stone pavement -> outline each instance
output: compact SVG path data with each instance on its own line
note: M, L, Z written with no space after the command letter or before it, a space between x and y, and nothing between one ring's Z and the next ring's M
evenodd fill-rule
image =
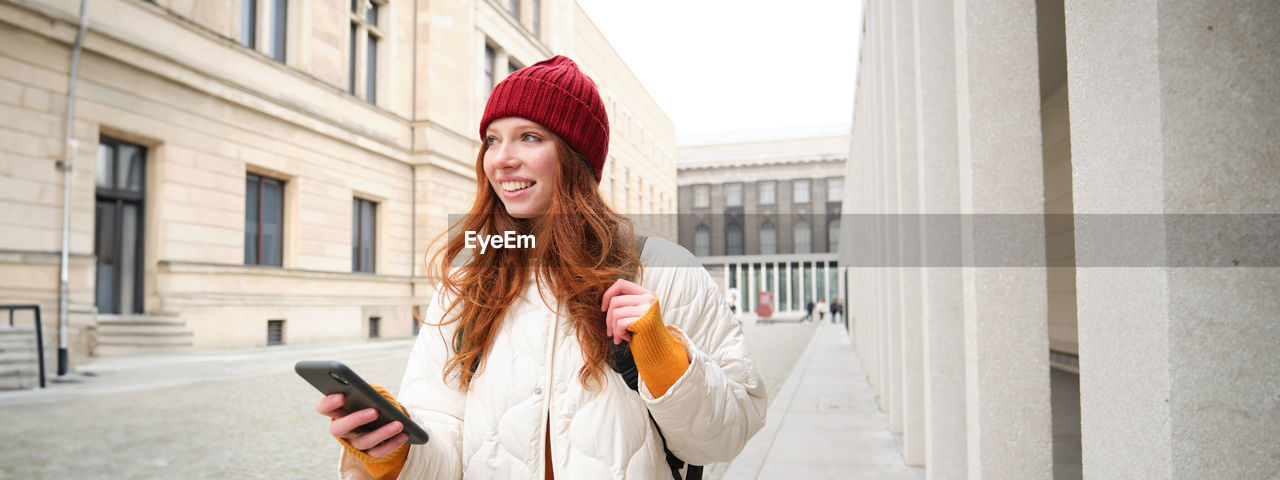
M924 479L924 469L905 467L899 444L888 428L888 416L879 410L872 390L852 348L849 336L840 326L825 323L820 325L778 394L771 401L766 425L749 443L735 461L731 463L722 478L727 480L748 479L885 479L889 480Z

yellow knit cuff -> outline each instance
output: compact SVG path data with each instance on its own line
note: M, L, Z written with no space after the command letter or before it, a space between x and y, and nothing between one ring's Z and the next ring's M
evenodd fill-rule
M397 478L407 459L410 444L406 443L389 454L381 458L374 458L357 449L346 440L341 438L336 438L342 445L346 452L359 459L365 468L374 479L380 480ZM403 411L405 410L386 389L376 384L370 384L377 392L390 401Z
M626 329L633 334L630 347L639 375L655 399L663 396L666 392L686 371L690 362L683 344L677 337L667 330L662 320L658 301L656 299L643 316Z

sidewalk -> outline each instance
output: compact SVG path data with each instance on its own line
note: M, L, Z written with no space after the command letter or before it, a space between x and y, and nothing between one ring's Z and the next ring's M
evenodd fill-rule
M181 353L95 358L82 365L74 365L64 380L51 377L46 389L0 391L0 409L19 405L64 401L98 395L175 388L203 382L234 380L290 372L298 360L339 360L347 363L375 361L392 358L402 363L412 345L412 338L370 341L354 341L227 350L197 350Z
M848 336L840 326L826 323L820 325L769 410L766 425L748 444L722 477L727 480L762 479L924 479L924 469L905 467L898 443L888 429L888 415L879 411L873 392L854 353Z

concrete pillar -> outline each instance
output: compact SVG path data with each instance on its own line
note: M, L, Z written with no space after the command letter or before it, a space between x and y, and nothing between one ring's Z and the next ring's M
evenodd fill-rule
M1085 478L1274 478L1280 471L1280 349L1275 348L1280 335L1280 277L1274 244L1260 248L1257 239L1275 238L1275 228L1233 214L1280 212L1280 117L1280 10L1273 1L1199 3L1142 1L1101 4L1069 0L1065 3L1074 201L1077 214L1090 214L1076 224L1082 454ZM1147 214L1136 219L1154 226L1141 232L1138 243L1118 242L1099 216L1118 213ZM1204 235L1208 222L1239 221L1243 224ZM1120 268L1133 258L1143 259L1138 268ZM1216 214L1189 218L1183 214Z
M921 283L922 312L921 321L924 358L925 462L927 480L963 480L966 476L966 452L964 344L962 281L957 250L959 201L957 161L955 33L952 0L916 0L917 47L920 88L918 92L920 207L922 214L939 216L926 218L942 220L924 221L921 229L923 264Z
M924 438L923 365L921 322L921 288L918 261L917 223L911 220L918 211L919 199L917 119L918 111L916 91L916 47L914 38L915 4L911 1L892 1L893 21L892 28L895 51L892 68L895 73L895 95L892 99L896 116L896 156L897 176L891 180L895 183L897 210L899 216L897 241L903 266L898 271L899 276L901 332L902 392L901 399L904 461L909 466L923 466L925 458Z
M787 263L786 279L787 277L787 310L792 310L791 306L792 304L792 298L796 295L791 293L791 263L789 260Z
M744 295L748 296L747 300L748 309L751 313L756 311L756 296L754 292L755 286L754 263L747 263L747 282L748 288Z
M723 272L724 290L726 293L730 287L731 289L730 276L730 266L727 262L723 266Z
M968 475L970 479L1047 479L1052 477L1052 444L1049 388L1046 277L1044 267L1044 229L1042 223L1022 222L1017 229L975 227L969 222L961 232L962 257L968 267L963 271ZM955 0L960 205L962 213L1044 215L1044 198L1035 0ZM993 266L991 252L1000 252L1001 258L1019 258L1026 266Z
M740 263L737 266L736 274L737 278L737 283L739 290L739 303L738 307L740 312L747 312L747 299L745 298L747 294L745 283L744 265Z
M888 330L889 390L889 402L890 432L903 434L903 382L901 300L901 272L899 266L900 247L897 217L898 211L898 165L897 112L896 95L898 82L895 61L902 48L893 34L895 12L891 2L887 2L880 10L882 48L881 73L883 104L883 126L884 148L881 154L883 168L879 175L882 186L883 210L887 223L882 235L885 243L885 260L889 266L885 273L886 302L885 315Z
M780 311L781 291L779 279L780 277L780 264L776 261L773 265L773 283L774 301L773 308L775 312Z

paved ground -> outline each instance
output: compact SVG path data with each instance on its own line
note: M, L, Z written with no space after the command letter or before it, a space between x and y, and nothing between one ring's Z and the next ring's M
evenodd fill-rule
M95 376L73 376L77 383L54 384L42 391L0 392L0 478L49 479L198 478L334 478L339 448L326 432L326 421L311 410L319 394L292 372L294 362L306 359L335 359L345 362L371 382L398 387L410 340L304 346L100 360L74 370ZM758 325L748 316L743 326L758 367L772 398L780 394L791 370L813 335L814 325L785 322ZM719 478L725 465L709 467L707 479Z
M888 431L888 416L878 410L873 392L853 351L849 337L841 327L822 323L777 395L772 397L766 427L756 435L723 475L724 479L844 479L855 478L901 480L925 479L923 469L905 467L897 439Z

